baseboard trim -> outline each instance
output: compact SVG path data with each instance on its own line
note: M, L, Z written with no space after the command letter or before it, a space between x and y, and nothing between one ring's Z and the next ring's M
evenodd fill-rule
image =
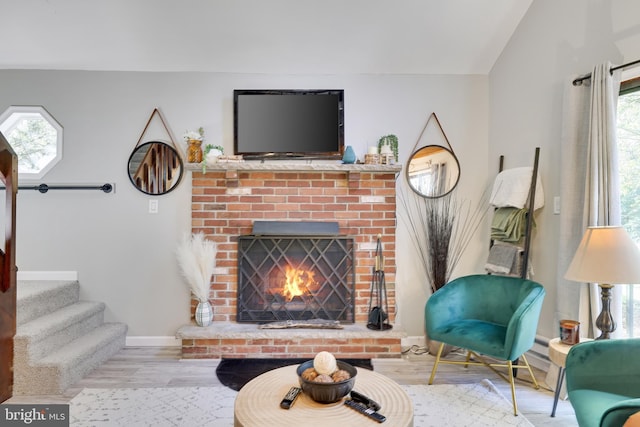
M182 344L182 340L177 338L174 336L127 336L126 338L125 345L128 347L180 347Z
M17 280L40 280L44 281L48 280L57 281L61 280L78 281L78 271L20 271L20 269L17 273Z
M424 347L426 346L426 337L424 336L409 336L407 337L403 337L401 340L401 344L402 348L408 348L413 346Z

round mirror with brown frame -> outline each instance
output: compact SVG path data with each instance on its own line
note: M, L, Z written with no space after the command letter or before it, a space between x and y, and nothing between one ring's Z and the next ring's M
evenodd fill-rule
M411 155L407 163L406 174L407 181L412 190L423 197L430 198L437 198L442 197L448 194L455 188L458 183L460 175L460 168L458 160L454 153L450 150L442 146L436 145L428 145L417 150Z
M183 163L181 158L174 147L161 141L149 141L137 146L130 156L128 163L128 175L132 183L137 189L146 194L153 195L163 195L175 189L181 180L183 173Z

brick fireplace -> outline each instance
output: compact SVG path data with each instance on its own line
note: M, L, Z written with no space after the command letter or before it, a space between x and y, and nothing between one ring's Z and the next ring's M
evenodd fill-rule
M254 357L311 357L321 350L331 349L338 357L399 357L402 332L395 329L387 331L370 331L365 327L368 317L374 257L378 235L382 241L390 323L395 320L395 287L396 177L400 170L399 166L369 165L259 163L247 162L218 164L204 173L194 165L187 166L192 172L192 231L204 233L218 244L216 267L211 288L210 301L214 309L214 323L208 327L185 326L179 330L177 336L182 339L182 351L185 358ZM354 323L338 330L277 329L259 329L257 324L236 323L238 280L238 243L240 236L250 235L255 221L330 221L339 223L339 234L353 239L354 289ZM196 304L192 300L192 314Z

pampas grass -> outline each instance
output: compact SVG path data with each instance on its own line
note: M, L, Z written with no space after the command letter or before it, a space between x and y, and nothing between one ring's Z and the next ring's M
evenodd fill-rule
M183 276L194 296L201 302L205 302L209 300L210 283L212 274L215 267L215 259L217 251L217 247L215 243L206 239L203 233L184 236L176 251L178 263Z

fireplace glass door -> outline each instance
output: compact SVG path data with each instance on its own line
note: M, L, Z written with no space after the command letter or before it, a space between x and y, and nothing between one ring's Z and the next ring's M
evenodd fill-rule
M250 236L239 236L238 251L238 279L237 322L262 323L289 320L300 321L314 319L336 320L342 323L354 323L354 274L353 239L346 237L288 236L284 237L272 236Z

